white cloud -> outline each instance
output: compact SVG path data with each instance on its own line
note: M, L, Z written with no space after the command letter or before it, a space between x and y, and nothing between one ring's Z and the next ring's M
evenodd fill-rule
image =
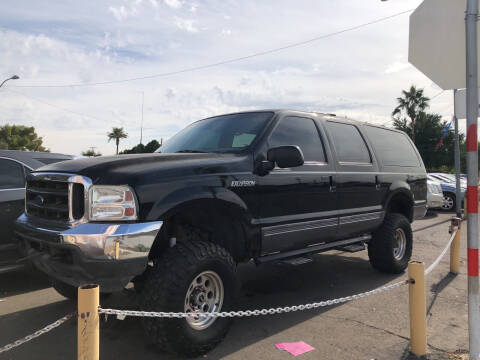
M406 62L405 62L396 61L388 65L384 72L384 74L389 74L396 73L402 71L411 67L412 65Z
M196 20L179 18L180 17L175 17L174 22L177 27L178 28L185 31L192 33L194 33L198 32L198 28L195 26Z
M125 19L130 15L126 8L123 5L119 7L110 6L109 9L109 10L119 22Z
M140 138L141 99L140 90L145 93L144 120L144 141L168 137L189 123L203 117L232 111L275 107L332 112L361 120L382 123L388 121L398 95L413 83L424 89L429 98L439 92L425 76L405 62L408 50L408 14L400 17L307 45L200 71L103 86L52 88L17 88L13 86L32 84L72 84L90 81L99 82L168 72L247 55L339 30L415 7L421 0L410 0L368 3L363 0L351 0L347 2L321 2L313 0L300 0L300 5L287 0L278 0L275 17L271 16L271 4L254 0L240 2L213 0L198 4L192 0L164 0L164 7L160 0L113 0L103 7L91 2L69 2L63 8L50 1L40 7L32 0L3 0L0 5L0 22L10 30L0 30L0 67L5 75L17 73L22 79L9 82L1 89L0 124L14 123L34 126L52 151L77 154L93 145L104 154L114 154L115 145L107 142L106 134L112 126L123 126L130 137L120 142L121 149L134 146ZM432 102L431 110L446 115L451 112L451 95L442 95ZM25 94L28 98L6 91L10 89Z
M164 3L168 6L175 9L178 9L182 7L182 1L178 0L164 0Z
M199 4L197 3L192 3L190 6L190 12L196 12L199 6Z

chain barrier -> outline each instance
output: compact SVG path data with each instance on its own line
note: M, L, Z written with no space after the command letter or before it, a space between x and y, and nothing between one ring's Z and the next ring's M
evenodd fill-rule
M457 229L453 231L451 237L445 247L441 253L437 258L425 271L425 276L426 276L432 272L435 267L439 264L441 260L449 249L457 233L458 229L458 226Z
M410 283L409 279L362 293L345 297L318 302L295 306L280 307L267 309L255 310L220 312L205 313L201 312L160 312L142 311L128 310L106 309L99 307L99 314L116 315L118 320L123 320L126 316L141 317L172 318L187 318L192 317L196 318L211 317L240 317L257 316L278 314L299 311L308 310L343 303L384 292ZM434 268L438 265L448 250L456 235L458 228L454 230L448 242L442 252L436 259L425 271L425 276L432 272Z
M76 312L73 312L59 319L53 323L48 325L41 329L25 337L14 342L4 346L0 348L0 353L3 353L30 341L58 327L76 315Z
M308 310L344 303L388 291L410 283L410 279L407 279L369 291L349 296L328 300L306 304L257 310L203 313L204 312L157 312L128 310L108 309L98 308L98 313L107 315L116 315L118 319L123 320L126 316L139 317L172 318L187 318L192 317L196 318L211 317L223 318L232 317L240 317L261 316L278 314ZM34 339L58 327L76 315L76 311L63 317L32 334L0 348L0 353L8 351ZM425 275L429 275L440 262L450 247L458 231L458 225L441 253L436 259L425 271Z
M347 302L358 299L377 294L408 284L410 280L403 280L396 283L358 294L340 298L296 306L279 307L275 308L256 310L238 311L224 312L200 313L168 312L155 312L141 311L125 310L107 309L99 308L98 310L100 314L115 315L122 320L125 316L146 317L168 318L209 317L240 317L257 316L278 314L299 311L308 310Z

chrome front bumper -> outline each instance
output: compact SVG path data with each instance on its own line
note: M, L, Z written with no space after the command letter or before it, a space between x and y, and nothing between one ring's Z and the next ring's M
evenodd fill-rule
M76 245L87 256L91 258L103 258L119 260L148 256L151 247L162 225L161 221L152 222L123 224L115 224L85 223L60 233L59 235L62 243Z
M19 240L24 253L37 268L52 278L74 286L79 286L86 283L97 283L102 287L102 291L110 292L120 290L135 277L143 273L147 265L149 252L162 225L162 221L156 222L121 224L109 224L87 223L66 229L43 226L39 223L33 223L23 214L17 220L15 226L15 235Z
M63 230L57 230L47 229L29 222L27 216L24 214L17 219L17 225L31 229L44 236L38 238L41 240L45 235L49 242L60 245L74 245L88 258L102 260L115 260L132 259L142 257L147 257L154 241L162 225L162 221L135 223L124 223L120 224L104 223L85 223Z

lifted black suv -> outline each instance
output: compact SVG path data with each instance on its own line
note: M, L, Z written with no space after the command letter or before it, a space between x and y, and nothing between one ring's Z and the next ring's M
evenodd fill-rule
M85 283L98 282L104 292L118 291L133 279L138 290L142 310L186 312L230 311L233 307L237 287L236 264L252 259L258 264L276 260L301 263L309 260L309 255L335 248L350 251L364 250L367 243L370 261L376 269L397 274L404 270L412 252L411 222L426 213L426 174L421 158L410 139L402 132L322 114L280 110L237 113L197 121L167 141L160 153L79 159L46 166L28 175L26 192L26 212L17 220L16 233L36 266L50 276L56 289L66 297L76 297L75 287ZM145 327L152 340L161 347L192 356L207 352L223 338L231 322L228 318L194 317L186 319L146 319Z

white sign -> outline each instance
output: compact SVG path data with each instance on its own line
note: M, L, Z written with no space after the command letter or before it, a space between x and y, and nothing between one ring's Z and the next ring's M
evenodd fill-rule
M409 62L422 72L444 90L466 88L466 64L465 31L465 22L466 0L424 0L410 16L409 51ZM478 49L480 55L480 45Z
M455 104L455 116L459 119L466 119L466 89L462 89L455 92L454 102ZM480 88L479 90L479 103L480 101Z

